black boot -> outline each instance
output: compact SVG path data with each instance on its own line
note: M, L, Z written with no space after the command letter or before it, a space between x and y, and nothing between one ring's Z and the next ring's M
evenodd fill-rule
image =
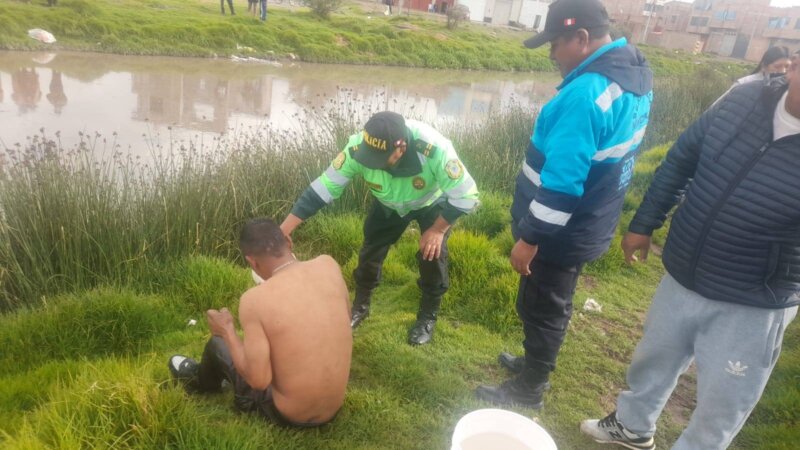
M531 368L526 368L514 378L508 380L499 386L480 385L475 392L477 397L482 400L504 405L516 404L540 410L543 406L543 394L549 387L548 379L549 371L544 371Z
M416 322L408 332L408 343L412 345L424 345L431 341L435 326L441 301L441 296L431 296L423 294Z
M525 369L526 365L526 361L525 356L515 356L509 353L505 352L501 352L498 356L498 361L500 365L508 370L514 374L518 374L522 373ZM544 390L548 390L552 387L549 382L545 382Z
M358 327L362 321L368 317L370 312L370 305L372 290L365 290L357 289L351 312L351 328L354 329Z
M506 352L499 353L498 360L499 364L514 374L518 374L522 372L525 368L525 356L520 356L518 357Z

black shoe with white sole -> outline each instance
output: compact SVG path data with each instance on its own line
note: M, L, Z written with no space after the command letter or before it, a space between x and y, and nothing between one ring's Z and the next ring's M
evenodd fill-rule
M175 355L169 358L168 367L173 378L178 381L182 382L188 391L193 391L198 389L198 381L199 365L195 360L182 355Z

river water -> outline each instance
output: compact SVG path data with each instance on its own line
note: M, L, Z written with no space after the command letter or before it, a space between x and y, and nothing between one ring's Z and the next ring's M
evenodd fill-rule
M534 109L554 95L559 79L556 74L531 74L315 64L296 62L273 63L191 58L141 57L83 53L52 53L0 52L0 150L12 148L44 130L46 136L54 138L57 132L62 145L67 148L79 143L81 134L106 138L132 154L145 155L153 143L166 140L206 138L258 128L289 129L301 127L307 114L323 110L353 114L390 109L418 119L436 123L478 121L485 116L516 104Z

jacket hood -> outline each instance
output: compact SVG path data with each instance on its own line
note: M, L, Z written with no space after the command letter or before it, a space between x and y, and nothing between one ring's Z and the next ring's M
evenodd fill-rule
M591 62L579 72L584 73L597 73L603 75L619 85L624 90L640 96L649 93L653 88L653 74L643 54L635 47L631 45L625 45L610 49Z
M765 105L768 110L774 110L777 106L778 103L784 94L788 89L788 80L784 77L780 77L769 81L763 85L762 96L762 101L764 101Z

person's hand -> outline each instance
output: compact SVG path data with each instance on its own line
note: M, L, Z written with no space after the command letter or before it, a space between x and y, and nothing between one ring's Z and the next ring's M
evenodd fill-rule
M630 264L640 259L642 262L646 262L651 243L651 236L644 235L631 232L627 232L622 239L621 246L624 253L625 261L626 263ZM638 250L639 252L639 258L634 254Z
M524 276L530 275L530 265L538 251L538 245L531 245L520 239L514 246L511 252L510 259L511 264L515 271Z
M432 227L423 233L420 239L419 247L423 260L430 261L438 259L441 253L441 248L445 233Z
M291 236L292 232L304 221L293 214L290 213L284 220L280 225L280 229L287 240L289 244L290 250L293 246L293 242Z
M291 237L291 231L287 231L284 227L285 226L281 225L281 230L288 243L290 249L293 248L293 241Z
M222 337L227 333L234 330L233 318L228 309L224 307L220 310L209 309L206 314L209 327L213 335Z

